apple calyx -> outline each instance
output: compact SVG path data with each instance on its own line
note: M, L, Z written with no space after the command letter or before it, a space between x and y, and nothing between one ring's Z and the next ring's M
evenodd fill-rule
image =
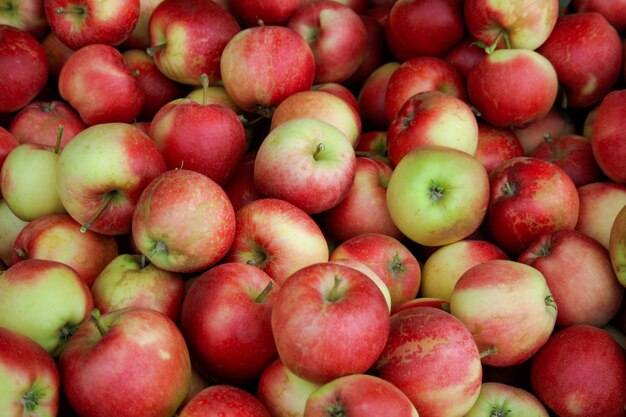
M58 155L60 154L61 146L61 142L64 129L64 125L59 123L58 128L56 142L54 150L54 153Z
M393 257L391 261L387 264L387 270L388 270L393 273L394 277L400 274L406 274L406 267L402 262L402 261L397 253L393 256Z
M109 205L112 200L113 196L118 192L114 190L111 190L104 195L102 203L96 213L85 223L81 226L80 231L81 233L85 233L102 214L106 209Z
M92 321L93 321L101 336L103 337L107 334L109 329L106 326L102 321L101 319L101 315L99 309L96 308L91 312L90 317Z
M151 251L152 255L156 255L160 253L168 253L169 249L165 242L161 240L157 240L156 242L155 240L155 245Z
M27 391L24 394L21 399L21 402L25 410L30 413L35 411L39 404L39 401L45 396L45 392L43 390L32 387Z
M146 53L151 57L153 57L159 52L163 50L167 47L167 43L165 41L164 43L157 45L153 47L149 47L146 49Z
M341 294L339 288L343 280L342 279L339 275L335 275L334 278L334 284L327 296L326 299L329 302L334 302L340 299L343 294L341 291Z
M86 11L85 7L79 5L75 5L73 4L66 8L60 7L55 8L55 13L60 14L86 15Z
M270 280L266 286L264 288L261 293L258 294L254 299L255 303L260 304L262 304L274 287L274 281Z
M319 159L321 151L322 152L326 149L324 143L318 143L316 147L313 156L313 157L317 162Z
M348 415L343 406L340 402L340 398L337 396L335 399L335 403L332 404L325 407L325 411L327 416L330 417L347 417L347 414Z
M554 310L557 310L557 306L555 301L552 295L550 294L548 294L544 299L544 301L547 307L554 308Z
M429 191L429 195L430 199L434 202L438 202L440 200L445 196L444 191L444 187L438 184L434 181L432 181L431 184Z
M496 346L492 346L480 352L480 357L481 359L493 354L496 354L497 352L497 348Z
M492 407L490 412L489 417L504 417L508 416L511 412L511 410L510 409L506 409L502 408L505 406L497 406L499 407L493 406L495 407Z

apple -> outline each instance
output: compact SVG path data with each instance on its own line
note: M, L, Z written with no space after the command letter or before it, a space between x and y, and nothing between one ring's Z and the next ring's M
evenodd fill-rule
M475 265L461 275L455 285L450 296L450 313L463 322L473 336L482 357L482 363L491 366L504 367L517 365L533 356L546 342L554 329L557 315L557 306L544 277L540 271L526 264L510 260L495 259Z
M462 417L470 410L478 397L481 384L482 371L479 352L468 329L455 317L439 308L427 307L414 307L399 312L391 316L389 337L383 350L373 368L379 377L391 383L402 391L411 401L419 413L420 417L435 417L439 416Z
M309 214L317 214L336 206L346 195L349 191L355 175L356 155L352 145L338 128L322 120L311 118L295 118L278 125L264 138L257 152L254 167L254 182L259 193L265 197L278 198L293 204Z
M418 413L411 401L403 392L391 383L381 378L372 375L360 374L354 374L337 378L321 386L311 393L307 399L303 417L325 417L331 415L347 415L355 417L366 417L374 415L384 415L388 417L418 417Z
M612 266L618 280L622 286L626 287L626 204L625 207L620 210L614 220L609 238L609 253Z
M489 178L483 165L473 156L453 148L431 145L426 145L411 150L396 166L389 181L387 189L387 203L392 220L401 231L414 242L427 246L439 246L455 242L467 237L476 231L483 221L486 213L489 200Z
M374 17L366 14L358 14L365 26L367 33L367 46L363 60L361 64L351 76L341 84L354 89L359 89L370 75L378 68L386 63L390 59L386 44L383 23Z
M49 75L49 65L43 48L39 41L28 32L5 24L0 24L0 78L6 81L0 84L0 113L12 113L18 111L29 103L44 89Z
M567 108L588 108L600 102L606 94L613 89L620 75L623 62L623 47L620 36L614 27L600 14L595 12L579 12L561 15L546 42L536 50L548 59L555 69L564 94L564 100Z
M560 230L574 230L578 219L580 202L577 190L572 180L563 169L553 163L530 157L517 157L504 162L493 170L489 177L490 187L489 206L485 221L485 227L491 241L512 256L516 256L526 249L531 242L544 232Z
M324 83L314 84L311 88L311 90L316 91L320 91L329 93L344 100L356 113L358 116L360 114L360 110L358 102L356 97L350 89L344 85L339 83L330 82L328 83ZM359 122L361 117L359 116Z
M207 387L194 396L177 414L178 417L219 417L227 415L230 417L271 417L261 402L254 395L243 389L235 386L221 384Z
M90 44L75 51L69 58L61 70L58 81L58 89L61 96L66 101L77 111L84 122L89 126L106 123L121 122L127 123L131 122L138 116L144 105L144 96L138 82L125 63L122 53L113 46L102 44Z
M391 163L388 155L387 132L385 131L369 131L371 132L362 133L357 143L355 150L358 157L367 157L382 162L391 167Z
M427 145L437 145L456 149L474 155L476 151L478 140L478 127L476 117L467 103L452 95L438 91L425 91L414 95L405 101L387 130L387 136L388 152L392 166L397 166L402 158L415 148Z
M2 261L3 265L7 267L11 265L11 262L15 240L21 231L30 222L23 221L12 212L4 200L0 199L0 260Z
M399 240L387 235L376 233L365 233L351 238L338 245L331 253L329 258L331 262L343 260L353 260L361 262L375 273L389 289L392 309L396 306L414 298L417 294L421 283L421 270L420 263L410 250Z
M319 0L312 2L308 2L298 8L288 21L286 26L301 35L310 47L315 59L315 83L335 82L340 83L346 80L355 73L365 58L368 44L368 33L363 21L353 9L339 2L330 0Z
M532 151L540 144L544 142L547 134L553 138L576 133L576 127L570 114L553 108L549 111L547 115L538 120L521 127L513 128L513 131L519 140L524 150L525 155L529 156Z
M251 202L239 209L236 213L236 222L235 237L228 254L224 261L245 263L253 265L263 270L280 285L292 274L303 267L317 263L327 262L329 258L329 248L326 239L317 223L305 212L296 206L284 200L272 198L261 198Z
M549 417L548 411L538 398L530 392L518 387L496 382L484 382L481 386L480 393L474 405L464 417L472 417L495 416L500 415L510 417Z
M44 50L47 59L49 63L49 76L51 81L58 80L61 69L67 60L74 52L74 50L70 48L59 40L54 31L50 31L41 39L41 44Z
M72 49L76 50L91 44L102 44L117 46L127 39L138 21L140 8L140 0L114 0L104 3L94 0L44 0L45 13L51 29L63 43Z
M28 32L36 38L41 39L50 28L45 13L44 6L44 2L40 0L5 0L0 8L0 25L8 25L19 29Z
M357 101L359 106L364 132L377 131L386 131L389 124L385 111L386 93L388 84L391 76L394 72L401 64L397 62L393 61L381 65L374 70L372 72L361 85L357 95Z
M391 316L401 311L416 307L431 307L440 309L446 312L449 312L449 302L445 300L439 298L423 297L419 297L406 301L394 307L391 311Z
M106 265L93 282L91 289L95 307L103 314L120 309L130 307L146 307L161 312L177 324L179 323L180 313L185 295L185 287L184 282L180 274L163 270L148 262L144 255L128 254L119 254Z
M576 13L585 12L597 12L603 15L609 22L620 34L624 34L626 30L626 2L622 0L615 1L607 3L607 2L595 0L575 0L571 3L573 8Z
M224 48L220 60L222 80L227 93L238 106L245 111L269 118L278 104L294 93L308 90L312 87L315 75L315 58L307 42L295 31L286 26L267 26L253 27L242 30L233 37Z
M467 76L467 89L469 100L477 109L483 120L497 127L520 127L545 117L552 108L556 100L558 89L558 80L556 71L548 59L534 51L526 49L497 49L482 59L472 67Z
M489 241L472 239L465 239L437 248L425 261L422 268L422 277L420 289L420 296L440 299L449 301L455 285L461 276L472 267L490 260L501 259L509 259L505 252L497 246Z
M260 269L248 264L236 263L223 263L209 269L197 277L187 292L182 306L181 319L181 328L195 364L202 373L212 380L241 387L251 386L256 384L264 369L278 357L271 326L271 314L276 295L279 289L269 275Z
M546 233L540 236L518 257L518 261L534 267L541 272L547 282L554 299L559 309L556 321L556 326L563 327L579 324L586 324L601 327L609 323L617 313L624 298L624 289L616 278L608 250L594 239L580 232L572 230L560 230Z
M594 326L584 325L574 325L561 330L554 334L532 360L530 376L533 392L546 406L562 417L584 416L589 417L623 417L626 413L625 409L626 401L626 353L608 332Z
M11 132L4 128L0 126L0 170L5 160L9 153L20 144L15 136Z
M624 119L626 115L626 90L614 90L607 94L600 103L593 123L591 143L594 156L603 173L613 181L622 184L626 184L626 175L623 164L624 159L626 156L625 136L623 132L624 126Z
M155 9L163 0L139 0L139 16L137 21L128 37L124 40L120 46L123 50L140 49L145 50L150 46L149 21Z
M619 184L609 181L599 181L582 186L577 188L580 204L579 214L575 229L595 239L608 249L609 245L611 229L618 214L626 203L626 185Z
M444 60L448 61L454 66L464 79L466 79L468 74L472 67L480 61L485 55L485 50L476 44L476 39L471 36L467 36L450 48L443 56Z
M474 155L483 165L489 174L495 168L505 161L517 157L524 156L525 152L517 136L509 129L497 127L478 121L478 136L476 150Z
M456 97L467 102L467 92L464 80L454 66L441 58L426 55L412 58L401 63L399 67L395 69L389 78L385 94L385 113L388 123L392 122L406 101L417 93L428 91L440 91Z
M41 417L57 417L59 409L59 402L61 390L59 372L55 362L48 352L32 339L9 329L0 327L0 405L6 417L21 417L33 415Z
M261 2L250 0L227 0L227 9L237 20L242 27L265 26L275 25L280 26L285 26L291 17L297 10L308 2L308 0L268 0Z
M0 326L15 331L31 338L54 356L58 356L76 329L88 316L93 307L93 301L89 289L72 268L60 262L34 259L29 259L18 263L1 272L0 287ZM45 320L40 319L42 314L46 316Z
M382 280L380 276L376 273L363 262L359 260L347 258L340 258L338 259L328 260L332 263L335 263L353 268L363 273L375 283L384 296L390 311L390 313L392 308L391 301L391 297L389 288L386 283Z
M132 218L132 234L134 244L151 262L161 269L182 273L198 272L214 265L226 255L233 241L235 234L235 212L225 192L217 183L206 176L197 172L183 169L167 171L154 178L141 193Z
M464 20L471 35L486 45L495 45L499 47L518 48L529 50L534 50L543 44L550 35L555 26L559 13L559 0L516 0L511 2L501 3L488 0L469 0L464 2Z
M311 265L294 272L281 286L274 300L271 315L271 326L279 356L285 365L299 377L321 384L342 376L364 372L372 366L382 351L389 333L389 309L382 293L373 281L363 273L353 268L338 264L325 262Z
M256 149L245 154L239 164L235 169L231 179L223 188L232 204L235 212L250 202L262 197L256 188L254 181L254 165L256 154Z
M168 417L173 415L188 393L191 375L190 357L184 338L175 324L160 312L147 308L132 307L118 310L102 315L95 309L89 319L81 326L68 342L58 361L64 395L71 407L79 415L85 417L125 416L130 417Z
M67 144L58 160L56 176L59 196L68 213L87 230L110 235L121 235L130 233L133 213L140 194L150 181L165 171L166 167L162 155L152 140L136 126L123 123L105 123L89 127L78 134L72 141Z

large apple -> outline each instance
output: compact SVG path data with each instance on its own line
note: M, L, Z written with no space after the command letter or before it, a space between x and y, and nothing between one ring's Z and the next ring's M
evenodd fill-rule
M626 31L626 1L618 0L611 2L607 2L600 0L574 0L572 4L574 11L578 13L583 12L588 12L593 11L602 14L617 31L622 34Z
M624 132L626 116L626 90L613 90L604 97L599 106L593 124L591 141L593 153L598 164L605 175L615 182L623 184L626 184L626 171L624 168L624 161L626 158L626 136Z

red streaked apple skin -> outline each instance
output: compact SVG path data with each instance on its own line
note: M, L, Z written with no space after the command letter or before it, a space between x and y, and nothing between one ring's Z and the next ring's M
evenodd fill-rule
M591 143L594 156L599 166L606 176L616 183L626 184L626 171L624 162L626 158L626 90L614 90L607 94L599 105L598 110L593 123Z
M524 150L518 137L509 129L496 127L483 122L478 122L478 138L476 151L474 155L485 167L489 174L495 167L507 160L525 155Z

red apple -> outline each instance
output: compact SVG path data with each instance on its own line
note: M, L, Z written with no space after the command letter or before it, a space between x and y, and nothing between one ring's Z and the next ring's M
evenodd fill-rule
M478 122L478 138L476 150L474 155L483 165L487 171L489 173L500 164L512 158L524 156L524 150L517 136L509 129L496 127L484 122Z
M139 0L139 16L136 24L135 24L133 29L125 41L120 45L123 50L136 49L144 49L144 50L150 46L149 27L149 21L155 9L163 0Z
M385 131L371 131L362 134L357 143L356 149L356 155L358 156L371 158L382 162L391 167L391 163L388 155L387 132Z
M384 64L389 60L389 56L385 39L383 24L374 17L364 14L359 15L365 25L367 33L367 46L364 58L361 64L351 76L342 83L351 88L355 89L360 88L368 77L378 68Z
M609 253L612 266L617 278L622 286L626 287L626 203L624 208L621 209L615 218L611 230L609 242ZM622 331L626 331L626 303L622 303L621 315L622 319Z
M626 2L622 0L618 0L610 2L607 2L599 0L574 0L572 3L573 10L578 13L583 12L597 12L603 15L609 22L620 34L624 34L626 31Z
M599 181L582 186L577 189L580 202L579 214L575 229L593 238L602 244L605 248L609 249L609 244L611 229L617 215L626 203L626 185L619 184L608 181Z
M6 158L11 151L19 145L19 143L17 139L11 132L4 128L0 127L0 169L2 166Z
M443 57L444 59L452 64L462 76L465 80L472 67L480 61L485 55L485 50L476 45L476 39L470 36L468 36L451 48L448 51Z
M298 9L308 2L307 0L267 0L262 2L251 0L227 0L227 9L237 20L242 27L263 26L275 25L280 26L285 26L290 18Z
M388 84L391 76L400 65L398 62L387 62L374 70L362 84L357 96L363 127L365 132L372 131L384 131L388 128L389 122L387 119L385 111L385 97Z
M41 41L41 44L44 50L47 59L49 63L49 76L54 80L58 80L59 75L62 68L65 63L74 52L75 51L61 42L53 31L49 31Z
M626 111L626 90L614 90L607 94L602 100L598 108L597 113L593 122L591 143L594 156L603 173L613 181L619 183L626 184L626 171L624 168L624 161L626 157L626 135L624 134Z
M263 405L255 396L241 388L229 385L213 385L204 389L197 394L177 413L178 417L219 417L227 415L230 417L271 417Z
M0 8L0 24L8 25L19 29L28 32L36 38L41 39L50 28L45 14L44 5L44 1L38 0L5 0Z
M547 115L538 120L521 127L517 127L513 129L523 148L527 157L539 144L544 142L547 134L553 138L576 133L576 128L571 116L563 111L559 111L553 108L549 111Z

